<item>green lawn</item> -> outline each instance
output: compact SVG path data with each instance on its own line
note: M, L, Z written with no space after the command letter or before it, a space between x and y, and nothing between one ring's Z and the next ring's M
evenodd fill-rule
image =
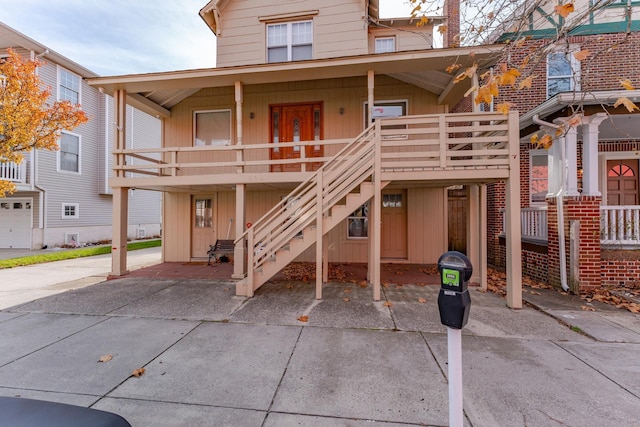
M89 248L85 248L43 253L23 257L0 260L0 269L57 261L97 255L107 254L111 253L111 244L104 246L98 246ZM161 246L161 239L155 239L130 243L126 246L128 251Z

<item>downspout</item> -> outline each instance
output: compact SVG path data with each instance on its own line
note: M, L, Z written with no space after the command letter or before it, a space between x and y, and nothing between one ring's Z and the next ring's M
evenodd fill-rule
M48 247L45 241L46 237L47 216L47 190L39 185L38 160L39 152L36 148L33 152L31 171L32 187L39 191L39 201L38 218L39 216L38 228L42 229L42 248ZM42 53L36 55L32 49L30 52L30 59L33 61L49 54L49 50L45 49ZM38 74L40 66L34 71Z
M556 198L557 216L558 228L560 267L560 278L563 291L568 292L570 289L567 284L566 261L565 235L564 224L563 198L568 171L566 164L565 144L563 143L560 148L561 156L561 162L563 170L560 175L561 179L560 189L552 196ZM532 119L535 124L548 127L555 129L560 129L561 126L541 120L537 113Z

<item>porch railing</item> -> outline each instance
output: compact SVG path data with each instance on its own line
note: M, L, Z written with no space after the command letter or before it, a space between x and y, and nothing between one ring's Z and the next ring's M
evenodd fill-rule
M600 206L601 218L601 244L616 245L640 246L640 206Z
M470 169L492 169L509 168L509 116L496 113L458 113L399 117L391 119L381 119L382 172L443 170L459 168ZM129 172L157 176L204 175L271 172L275 166L279 171L310 172L329 160L353 139L339 139L303 142L234 144L226 146L189 146L137 149L114 149L114 171L117 176L130 177ZM270 156L271 150L295 149L296 158L274 159ZM309 157L306 152L323 152L323 157Z
M0 180L10 181L17 183L25 182L26 176L26 166L25 162L19 164L11 162L5 163L0 163Z
M544 207L537 207L521 208L521 231L522 239L527 239L542 242L546 242L548 238L548 221L547 208L543 206ZM504 215L504 210L501 210L503 214L502 234L504 234L506 229L506 219Z
M606 245L640 247L640 206L636 205L631 205L627 206L600 206L601 234L600 241L602 245ZM547 232L548 228L547 211L547 207L539 207L537 208L525 208L521 209L521 222L522 238L527 239L541 241L546 241L548 237ZM503 215L503 235L505 230L505 220Z

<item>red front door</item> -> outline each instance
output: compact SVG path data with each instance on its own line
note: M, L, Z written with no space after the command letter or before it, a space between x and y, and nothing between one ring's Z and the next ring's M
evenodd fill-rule
M623 159L619 160L611 160L607 161L607 205L638 205L640 196L639 181L639 168L638 159Z
M281 143L285 143L321 140L321 104L316 102L311 104L298 104L271 106L271 142L275 145L270 151L270 160L288 160L302 158L301 154L303 147L298 145L286 147L277 146ZM321 166L320 162L307 163L295 162L280 164L271 164L271 171L286 172L294 172L304 170L316 170ZM304 153L306 158L323 157L323 145L308 145Z

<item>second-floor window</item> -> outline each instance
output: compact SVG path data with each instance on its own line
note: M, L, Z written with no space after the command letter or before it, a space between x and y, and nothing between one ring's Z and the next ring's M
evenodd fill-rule
M579 88L577 84L579 77L579 61L577 61L572 53L559 52L555 52L547 55L547 96L550 97L562 92L569 92Z
M395 52L396 48L395 47L395 37L377 37L375 40L375 53L380 53Z
M69 133L63 132L60 138L60 148L58 152L58 170L62 171L80 173L80 152L81 146L80 137Z
M271 63L303 60L312 59L313 43L313 28L312 21L301 21L297 22L290 22L267 25L267 62Z
M59 68L59 100L67 100L74 104L81 104L80 91L81 93L81 78L77 75L70 72L62 68Z

